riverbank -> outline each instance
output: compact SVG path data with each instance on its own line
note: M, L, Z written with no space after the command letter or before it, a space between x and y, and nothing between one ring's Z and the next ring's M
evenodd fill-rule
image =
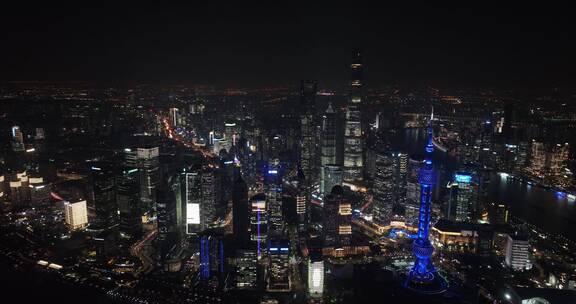
M90 304L119 303L113 301L100 291L90 289L68 283L55 275L28 268L23 268L23 266L15 266L14 261L3 255L0 255L0 272L3 274L0 277L0 283L4 291L3 295L10 299L19 299L13 303L44 303L77 304L77 303ZM12 303L8 299L5 303Z
M576 194L562 191L552 187L538 186L535 182L520 178L516 176L509 178L497 172L491 172L489 179L489 183L486 195L481 199L487 202L494 202L506 204L509 208L511 214L549 233L560 235L576 242ZM413 155L421 154L426 144L426 134L425 129L406 129L402 132L399 132L394 144L399 149ZM434 162L441 177L441 185L448 181L452 175L459 167L456 159L448 154L436 149L434 157Z

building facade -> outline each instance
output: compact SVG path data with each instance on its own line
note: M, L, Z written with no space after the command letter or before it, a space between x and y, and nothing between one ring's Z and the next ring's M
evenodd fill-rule
M358 51L355 55L351 64L351 71L350 94L346 112L344 136L344 173L343 180L348 183L355 183L363 180L363 135L361 118L361 110L363 95L362 91L363 85L363 68L361 55Z

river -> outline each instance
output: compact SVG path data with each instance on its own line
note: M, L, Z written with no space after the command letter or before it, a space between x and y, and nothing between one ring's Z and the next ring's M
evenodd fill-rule
M548 190L535 186L530 186L515 180L505 178L493 172L490 177L490 183L487 196L483 199L489 202L497 202L507 204L512 215L522 219L538 227L542 228L545 232L563 235L568 238L576 241L576 202L564 195L560 195L552 190ZM405 129L398 134L395 143L398 147L411 154L423 154L423 150L426 143L425 129ZM436 149L434 158L435 164L442 174L441 179L443 185L458 167L456 160L451 156Z

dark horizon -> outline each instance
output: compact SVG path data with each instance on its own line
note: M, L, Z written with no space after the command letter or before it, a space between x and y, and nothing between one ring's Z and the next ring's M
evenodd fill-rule
M101 83L207 84L221 86L255 87L293 83L300 79L317 79L322 87L340 88L350 79L348 70L352 51L359 48L364 51L365 76L368 87L388 84L450 86L490 86L503 88L572 87L576 77L573 72L576 68L576 44L574 23L559 11L551 11L523 13L507 10L440 9L427 7L412 10L400 8L334 10L323 12L320 8L290 7L282 11L244 8L219 9L190 6L144 6L136 8L104 7L87 9L67 8L34 8L4 11L0 22L5 31L0 40L3 46L0 52L0 81L85 81Z

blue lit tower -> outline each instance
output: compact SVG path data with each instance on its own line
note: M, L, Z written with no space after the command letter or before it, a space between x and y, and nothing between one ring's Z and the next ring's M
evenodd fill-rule
M429 232L431 213L431 209L432 189L436 179L436 174L432 163L432 159L434 148L432 140L432 130L433 110L427 131L427 144L425 148L425 161L419 172L418 178L421 189L420 194L420 206L418 231L417 236L413 244L413 251L416 259L413 267L408 276L405 286L408 288L421 293L431 294L440 293L444 291L446 287L446 281L442 277L438 275L432 263L431 258L434 249L429 240Z
M221 278L224 273L224 249L223 236L221 231L213 230L205 230L199 238L200 242L200 253L199 251L200 258L199 273L201 279L209 279L213 277L217 277Z

